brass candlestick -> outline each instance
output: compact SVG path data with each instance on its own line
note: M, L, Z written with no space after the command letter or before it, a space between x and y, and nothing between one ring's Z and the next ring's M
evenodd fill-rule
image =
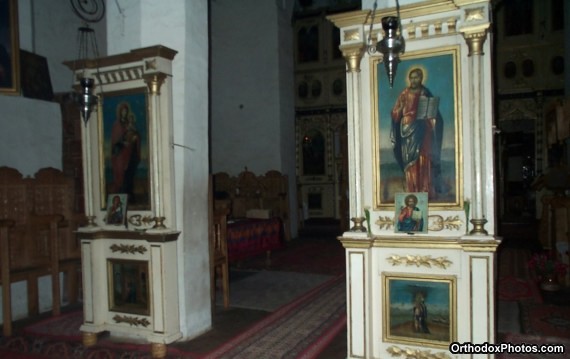
M352 232L367 232L367 228L361 224L364 222L365 218L363 217L354 217L350 219L352 220L350 221L354 222L354 226L349 230Z
M473 224L473 229L468 233L471 235L486 235L489 233L484 229L484 225L488 222L487 221L486 219L473 219L469 221Z

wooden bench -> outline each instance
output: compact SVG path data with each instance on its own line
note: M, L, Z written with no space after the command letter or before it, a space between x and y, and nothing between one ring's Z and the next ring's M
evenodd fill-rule
M74 183L72 179L67 177L59 170L52 168L40 169L33 178L24 178L17 170L7 167L0 167L0 241L0 276L2 291L3 332L5 336L11 335L12 329L11 283L26 281L28 312L28 317L39 314L39 301L38 278L46 276L51 276L52 315L59 315L62 300L59 273L64 273L64 296L71 305L79 300L79 275L81 268L80 246L75 239L75 232L83 216L73 212Z

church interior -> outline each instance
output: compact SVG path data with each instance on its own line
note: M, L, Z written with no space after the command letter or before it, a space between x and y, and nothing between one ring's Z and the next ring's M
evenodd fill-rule
M0 286L2 294L0 354L24 358L34 347L47 357L70 357L69 350L88 356L108 351L136 358L262 358L285 357L323 358L464 358L468 352L452 352L452 343L528 343L570 346L570 140L569 55L570 7L564 0L366 0L198 1L72 0L0 0L0 124ZM497 351L488 357L511 358Z

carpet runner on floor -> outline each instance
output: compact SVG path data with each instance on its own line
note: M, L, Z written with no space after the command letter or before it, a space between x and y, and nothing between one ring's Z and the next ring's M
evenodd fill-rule
M346 325L346 303L345 276L337 276L317 286L290 303L281 307L228 342L222 344L216 349L205 355L187 352L168 346L167 359L193 359L254 358L259 359L268 358L315 358ZM80 358L101 359L113 358L144 359L151 358L149 344L133 344L117 343L108 338L101 338L94 347L87 348L81 345L79 328L83 320L82 312L73 312L36 323L24 329L23 334L0 339L0 358L54 358L63 359Z
M260 321L245 331L206 355L203 359L255 358L259 359L286 358L313 358L346 326L346 299L345 276L338 276L312 290L293 302L282 307L268 317Z
M233 270L230 274L230 307L267 311L272 312L284 305L294 300L303 294L335 277L329 275L280 271L237 271ZM223 303L223 296L220 287L216 296L216 304L221 306Z
M265 256L259 256L243 261L240 265L240 269L259 270L286 271L292 272L340 275L345 274L345 251L341 243L333 237L325 239L323 238L298 239L290 242L287 247L277 250L271 251L271 261L268 267Z

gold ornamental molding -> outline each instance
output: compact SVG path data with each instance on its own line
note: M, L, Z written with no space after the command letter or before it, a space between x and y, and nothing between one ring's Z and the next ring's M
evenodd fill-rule
M101 84L105 85L124 82L136 80L141 80L143 73L143 65L138 65L134 66L116 69L106 71L102 70L95 74L100 82Z
M455 0L431 0L413 4L404 5L400 7L400 14L402 19L408 19L412 18L457 10L459 8ZM325 17L336 26L340 28L356 25L369 25L370 23L372 10L360 10L332 15ZM392 8L378 9L376 12L374 19L374 23L381 23L381 18L387 16L396 16L397 12L395 7L391 7Z
M486 240L463 240L459 241L459 243L465 252L496 252L497 248L500 243L500 240L492 239Z
M457 32L457 27L458 17L453 17L443 21L439 19L427 22L422 22L418 23L412 22L408 23L405 27L407 31L407 38L411 40L416 39L416 29L420 29L421 38L426 38L432 35L429 35L429 30L432 25L434 30L433 36L440 36L446 34L453 34ZM444 33L443 28L444 30L443 23L447 24L447 32Z
M154 223L154 219L155 217L149 215L145 216L139 215L141 214L137 214L129 217L128 220L129 224L139 227L143 225L147 225L147 226L153 223Z
M385 259L394 266L403 265L410 266L414 265L417 267L426 267L431 268L432 266L437 267L443 269L447 269L453 263L445 257L431 258L433 257L429 255L425 256L415 255L407 255L405 256L393 255Z
M443 218L443 216L437 215L429 215L428 218L428 231L441 231L445 229L452 230L460 230L464 223L458 215L454 216L448 216L447 218ZM379 216L375 223L381 229L389 230L393 227L395 223L395 219L388 216Z
M485 8L486 7L477 7L479 8L475 8L467 9L465 11L465 21L466 23L484 21L486 17L484 12Z
M347 64L347 72L360 72L360 66L361 60L365 52L365 46L360 43L355 45L342 45L339 47Z
M160 93L160 89L165 80L167 75L163 73L152 73L154 74L144 76L144 80L149 90L150 94L155 95L159 95Z
M339 237L338 239L342 244L344 248L351 249L368 249L372 247L372 244L373 240L369 238L357 238L343 237Z
M468 46L469 51L468 56L480 55L480 56L484 55L483 49L483 45L485 41L487 36L487 31L472 33L464 33L464 37Z
M394 225L394 219L387 216L381 217L383 216L379 216L377 221L374 223L378 225L380 229L385 229L387 230L393 227Z
M137 326L135 327L141 326L146 327L150 325L151 323L145 318L141 318L125 316L115 315L112 319L117 323L126 323L130 325L131 326Z
M118 252L123 253L134 254L138 253L139 254L144 254L147 250L146 246L140 245L138 246L134 245L118 244L114 244L110 246L110 248L113 253Z
M347 30L343 32L344 41L348 42L353 41L361 40L360 37L360 31L359 31L356 29L350 29L352 30Z
M395 346L391 346L386 349L389 354L393 357L408 359L451 359L451 356L444 352L433 352L429 350L423 350L408 348L402 348Z

